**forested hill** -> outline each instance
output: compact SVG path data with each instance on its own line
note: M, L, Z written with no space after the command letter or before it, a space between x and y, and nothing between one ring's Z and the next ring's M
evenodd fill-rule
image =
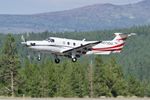
M26 32L39 32L47 30L50 31L56 32L73 31L88 31L105 29L122 28L130 27L134 25L138 25L149 24L150 22L150 12L149 14L150 8L150 0L144 0L140 2L135 4L122 5L104 4L98 4L84 7L65 11L55 12L46 13L30 15L0 15L0 32L6 33L11 32L15 33Z
M150 69L149 65L150 63L149 59L150 55L149 50L150 52L150 46L149 42L150 36L150 26L144 26L140 27L134 27L127 29L109 30L102 31L86 32L75 32L69 33L71 32L65 33L52 33L46 32L37 34L31 33L29 39L45 39L50 36L62 37L67 38L78 39L83 40L81 39L85 38L88 40L110 40L114 38L114 37L113 33L117 32L130 33L137 33L137 36L130 37L127 41L126 45L123 50L121 54L115 55L117 54L111 55L112 57L116 57L118 60L119 64L123 67L125 74L132 74L141 80L150 80L150 72L149 74ZM111 57L109 56L101 56L107 59Z
M86 40L110 40L114 38L114 37L113 33L117 32L130 33L137 33L137 36L130 37L127 41L126 45L123 50L121 54L115 55L116 54L110 56L112 56L115 56L122 67L123 67L125 74L133 74L141 80L150 80L150 72L149 74L150 69L149 65L150 63L149 59L150 55L149 50L150 52L150 46L149 42L150 36L150 26L148 25L144 26L138 27L134 27L126 29L108 30L102 31L84 32L72 32L54 33L46 31L47 32L38 33L34 33L24 34L25 38L26 36L28 40L40 40L45 39L50 36L66 38L78 39L81 40L84 38L86 38ZM19 53L23 58L26 57L27 53L30 53L30 55L38 56L36 54L28 51L23 47L20 45L21 40L20 38L22 34L14 34L16 40ZM5 35L4 34L0 34L0 43L2 47L2 43L3 45ZM111 57L109 56L104 56L102 57L107 58Z
M38 62L36 59L37 53L28 50L20 44L21 40L20 37L22 36L19 34L14 34L10 35L0 34L0 44L1 48L0 63L0 95L11 96L22 96L22 95L30 97L88 97L92 95L94 97L106 96L109 97L114 97L122 95L125 96L150 96L150 52L149 54L150 48L149 40L150 38L150 26L144 26L140 27L133 27L129 29L111 30L100 31L90 32L54 33L49 32L37 33L30 33L28 39L44 39L50 36L64 37L66 38L81 39L85 38L88 40L102 40L113 39L113 33L116 32L130 33L132 32L137 33L137 36L131 37L128 39L125 47L122 53L105 56L84 56L79 59L77 63L73 63L68 58L62 58L60 64L54 64L53 59L50 55L42 55L42 61ZM92 69L90 66L92 58L93 60ZM93 75L91 74L90 70L93 70ZM94 79L91 82L91 77Z

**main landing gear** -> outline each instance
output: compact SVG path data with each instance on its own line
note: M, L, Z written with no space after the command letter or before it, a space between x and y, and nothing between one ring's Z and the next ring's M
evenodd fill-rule
M60 59L59 58L55 58L55 62L56 64L60 63ZM77 58L72 58L72 62L76 62L77 60Z
M76 62L77 60L77 58L75 56L73 59L72 57L72 62Z
M56 64L60 63L60 59L56 56L55 58L55 62ZM70 58L72 59L72 62L77 62L77 58L75 57ZM40 53L37 58L38 61L41 61L41 58Z
M41 61L41 58L40 53L37 58L38 61Z

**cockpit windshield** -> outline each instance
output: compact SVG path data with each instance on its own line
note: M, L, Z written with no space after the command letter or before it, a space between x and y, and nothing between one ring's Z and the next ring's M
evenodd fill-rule
M47 41L51 42L55 42L55 40L49 37L50 38L46 39Z

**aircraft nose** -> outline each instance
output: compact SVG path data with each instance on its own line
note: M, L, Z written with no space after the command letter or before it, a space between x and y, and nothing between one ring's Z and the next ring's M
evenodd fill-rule
M21 42L21 44L26 45L27 45L27 42Z
M21 44L27 47L29 46L27 42L21 42Z

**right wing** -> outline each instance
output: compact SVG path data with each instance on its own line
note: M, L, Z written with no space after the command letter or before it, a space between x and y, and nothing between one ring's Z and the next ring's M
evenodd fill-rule
M78 57L79 57L86 54L88 51L91 51L92 47L102 42L103 41L95 41L97 42L90 43L76 47L71 49L62 51L63 54L68 57L72 57L72 55L74 55Z

